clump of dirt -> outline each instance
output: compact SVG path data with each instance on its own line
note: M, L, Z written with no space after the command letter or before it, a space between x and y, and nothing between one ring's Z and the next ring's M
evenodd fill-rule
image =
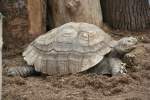
M20 85L25 85L26 83L26 82L23 78L19 77L12 77L11 79L7 79L10 77L4 77L3 80L3 85L5 85L7 83L19 85L22 86Z

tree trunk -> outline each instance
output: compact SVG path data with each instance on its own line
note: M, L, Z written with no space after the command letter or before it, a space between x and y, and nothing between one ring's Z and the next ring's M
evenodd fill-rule
M137 31L142 30L146 28L148 28L148 24L150 23L150 13L148 0L101 0L103 14L104 20L104 22L109 23L113 28L126 30Z
M46 30L46 0L28 0L27 3L28 14L29 22L30 26L29 24L29 33L36 35L38 35L45 32Z
M2 94L2 47L3 43L2 36L2 17L3 17L1 13L0 14L0 100L3 98L1 98Z
M52 13L54 25L55 27L58 26L59 26L65 23L73 21L76 22L85 22L94 24L100 26L102 25L102 18L100 2L99 0L49 0L49 6L53 7L52 8Z

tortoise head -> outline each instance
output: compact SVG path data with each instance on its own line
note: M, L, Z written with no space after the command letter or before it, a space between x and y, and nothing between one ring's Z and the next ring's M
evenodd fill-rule
M132 37L125 37L121 39L120 39L115 47L114 47L117 52L123 54L131 52L134 48L135 49L138 42L138 40L136 38Z

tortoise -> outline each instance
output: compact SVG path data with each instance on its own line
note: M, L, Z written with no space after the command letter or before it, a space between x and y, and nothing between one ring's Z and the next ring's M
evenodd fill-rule
M34 74L37 72L39 72L50 75L54 75L57 74L62 75L72 73L77 73L86 71L89 72L93 72L99 74L109 74L114 75L126 73L125 63L122 62L121 57L126 54L128 53L135 48L137 43L137 39L133 37L125 37L117 41L113 39L110 35L106 33L101 29L95 25L82 22L70 22L63 25L53 29L37 38L32 42L29 45L23 53L24 60L27 62L27 65L23 67L13 67L9 69L8 68L7 74L11 76L21 75L22 76L26 76Z

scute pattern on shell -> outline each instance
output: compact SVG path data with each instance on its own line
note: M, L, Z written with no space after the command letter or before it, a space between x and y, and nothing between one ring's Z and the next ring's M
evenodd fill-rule
M25 60L26 60L29 65L33 65L35 66L35 70L38 71L51 75L56 74L62 74L75 73L83 71L88 69L92 67L102 60L104 55L110 52L111 48L108 44L112 41L111 37L102 30L96 26L91 24L70 22L52 30L40 36L34 41L29 45L23 54Z

